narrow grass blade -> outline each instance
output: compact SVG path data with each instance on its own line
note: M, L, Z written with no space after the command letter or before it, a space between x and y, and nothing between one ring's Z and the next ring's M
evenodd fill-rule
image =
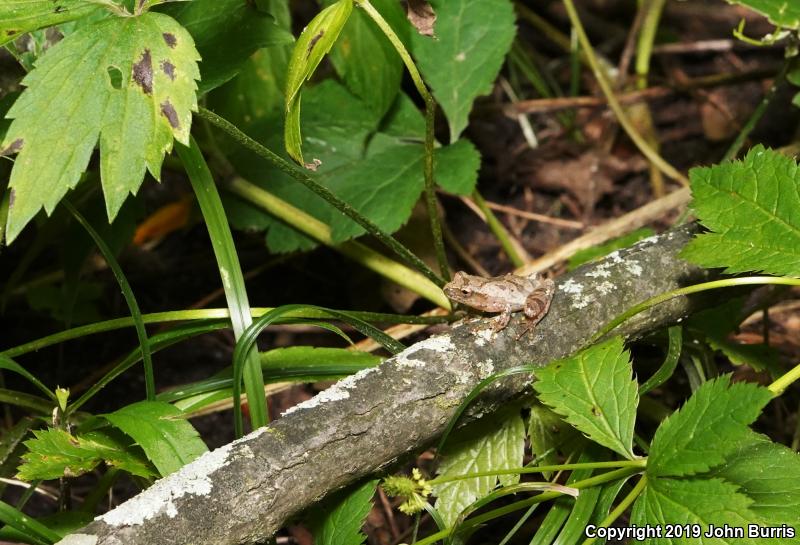
M119 285L130 311L135 327L140 346L144 367L147 400L155 400L155 381L149 343L146 330L138 304L130 285L112 251L102 238L77 209L68 201L64 199L64 205L74 217L84 228L91 237L102 254L109 267L112 271Z
M252 322L251 312L242 271L228 221L218 192L210 171L195 140L191 138L189 147L176 143L176 149L185 167L207 226L218 264L235 337L239 339ZM257 354L248 352L245 356L246 361L243 367L245 384L253 429L264 426L269 422L266 407L266 398L263 388L263 377Z

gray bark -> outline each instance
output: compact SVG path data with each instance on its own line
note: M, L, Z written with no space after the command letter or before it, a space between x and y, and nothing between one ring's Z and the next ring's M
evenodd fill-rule
M446 333L415 344L375 369L354 375L299 406L269 426L207 454L58 543L65 545L118 545L229 544L252 543L270 536L294 515L327 494L388 465L400 457L430 444L444 429L459 403L483 378L495 372L529 363L542 364L578 351L601 326L636 303L669 290L707 280L711 274L680 259L676 255L696 230L689 225L644 241L561 277L548 315L529 334L517 339L521 318L516 315L507 329L492 335L491 319L483 318L458 324ZM616 333L631 339L672 323L709 302L681 296L627 321ZM480 396L476 410L486 413L505 404L509 398L529 391L529 378L521 377L497 382Z

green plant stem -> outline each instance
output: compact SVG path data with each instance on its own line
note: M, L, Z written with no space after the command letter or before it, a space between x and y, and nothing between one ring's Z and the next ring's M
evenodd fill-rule
M782 66L780 71L758 105L749 118L744 126L726 152L721 161L722 162L733 160L742 148L747 139L763 116L776 93L779 86L784 80L794 63L794 59L787 59Z
M569 18L577 34L587 60L609 105L621 126L643 155L662 172L668 177L684 185L689 186L688 179L660 156L637 131L625 113L622 106L616 97L603 69L598 61L591 43L584 29L574 4L572 0L563 0Z
M645 9L646 12L637 44L637 50L635 68L637 76L637 88L642 89L646 88L648 83L648 77L653 48L659 24L666 0L644 0L641 9Z
M0 356L12 358L42 349L60 343L90 335L107 332L134 326L134 320L129 317L113 319L77 327L50 335L0 352ZM221 308L212 309L171 311L142 315L143 322L147 324L224 319L229 320L230 310ZM430 325L448 323L453 320L453 316L408 316L378 313L347 311L367 321L391 324L409 324ZM287 314L286 319L303 318L311 319L327 317L322 313L307 309ZM257 318L272 310L270 307L251 308L251 317Z
M451 309L450 302L439 287L425 276L377 252L357 241L347 241L337 245L333 240L330 227L316 218L297 208L260 187L240 177L235 177L228 183L228 189L233 193L249 201L317 241L338 251L369 269L402 286L418 294L444 309Z
M715 289L749 285L777 285L800 286L800 279L779 277L754 276L725 279L707 282L681 288L655 296L630 308L622 314L612 320L590 339L589 344L592 344L613 330L628 319L650 308L679 296L683 296Z
M93 228L83 216L68 200L63 200L65 207L84 228L91 237L103 256L109 267L112 271L119 285L130 311L137 334L143 361L147 400L155 400L155 380L149 342L141 312L134 294L119 264L111 250L102 238Z
M176 149L185 167L207 226L212 245L220 271L223 287L230 312L231 323L235 338L239 339L252 322L251 312L243 275L231 232L220 197L210 171L195 140L191 137L189 148L176 142ZM244 379L250 413L252 428L257 428L268 425L266 398L263 387L263 375L256 349L252 350L247 356L244 368Z
M346 216L357 223L405 262L417 270L439 286L443 286L445 281L438 277L424 262L398 241L388 234L350 205L338 197L326 187L320 184L305 172L299 169L244 133L233 124L220 116L206 109L201 107L196 115L220 129L240 145L266 160L285 173L308 188Z
M479 192L475 190L472 195L472 199L484 215L488 226L500 243L505 252L515 267L519 268L525 265L527 261L521 256L508 231L489 207L485 200Z
M497 518L527 507L563 496L561 492L552 491L539 494L535 497L520 501L483 513L464 522L459 529L463 531L480 525ZM641 472L641 467L630 467L608 472L569 484L569 488L584 489L614 481ZM419 541L414 545L431 545L453 534L454 527L450 527L433 534Z
M638 37L635 69L636 73L636 88L641 90L647 88L651 57L658 27L666 0L641 0L640 5L640 10L644 10L641 31ZM639 119L639 127L645 131L645 137L655 152L659 153L659 144L655 130L651 109L647 103L632 106L630 110L636 112ZM652 189L654 197L661 197L665 195L663 175L655 164L650 163L650 176Z
M436 486L451 482L471 479L496 475L507 475L537 473L570 470L593 469L611 469L628 468L632 467L642 469L646 467L648 459L642 458L643 459L602 462L576 463L541 466L527 466L515 468L493 470L446 477L440 477L426 481L432 486Z
M434 128L436 103L433 96L429 91L409 52L389 24L368 0L356 0L356 4L364 10L389 40L403 61L417 90L424 100L426 126L425 141L424 175L427 212L429 216L433 241L441 275L446 279L451 279L444 244L437 200L435 191L434 172L434 149L435 141Z
M773 382L768 388L773 393L775 397L782 395L785 390L794 382L800 379L800 363L788 372Z
M680 359L683 336L682 326L677 325L668 328L668 336L669 342L667 355L663 363L656 372L641 385L638 390L639 396L643 396L650 391L658 387L671 377L675 370Z
M643 475L631 491L603 521L597 526L607 528L617 520L643 492L647 483L647 475ZM583 541L582 545L590 545L595 542L597 538L588 538Z

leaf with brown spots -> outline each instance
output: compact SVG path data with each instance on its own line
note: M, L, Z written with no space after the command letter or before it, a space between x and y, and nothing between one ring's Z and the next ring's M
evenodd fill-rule
M16 202L8 217L8 240L12 241L42 207L49 215L65 194L78 183L98 142L100 146L100 169L108 217L113 220L128 195L137 191L147 170L158 180L164 154L171 150L174 139L188 144L192 113L196 108L196 81L199 76L197 61L199 57L190 34L168 15L149 12L138 17L114 18L83 26L50 49L22 82L26 88L6 115L13 119L0 149L18 153L11 175L10 186L15 189ZM165 35L172 36L173 40L164 40Z
M111 1L97 0L1 0L0 5L0 46L15 39L24 33L78 19L100 9L102 5L111 5Z

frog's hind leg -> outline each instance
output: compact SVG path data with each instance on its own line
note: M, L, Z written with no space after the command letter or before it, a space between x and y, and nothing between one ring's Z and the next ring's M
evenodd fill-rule
M527 299L524 309L524 313L526 317L524 329L518 338L533 330L549 311L551 302L555 289L555 284L550 279L544 281L542 286L534 290Z

